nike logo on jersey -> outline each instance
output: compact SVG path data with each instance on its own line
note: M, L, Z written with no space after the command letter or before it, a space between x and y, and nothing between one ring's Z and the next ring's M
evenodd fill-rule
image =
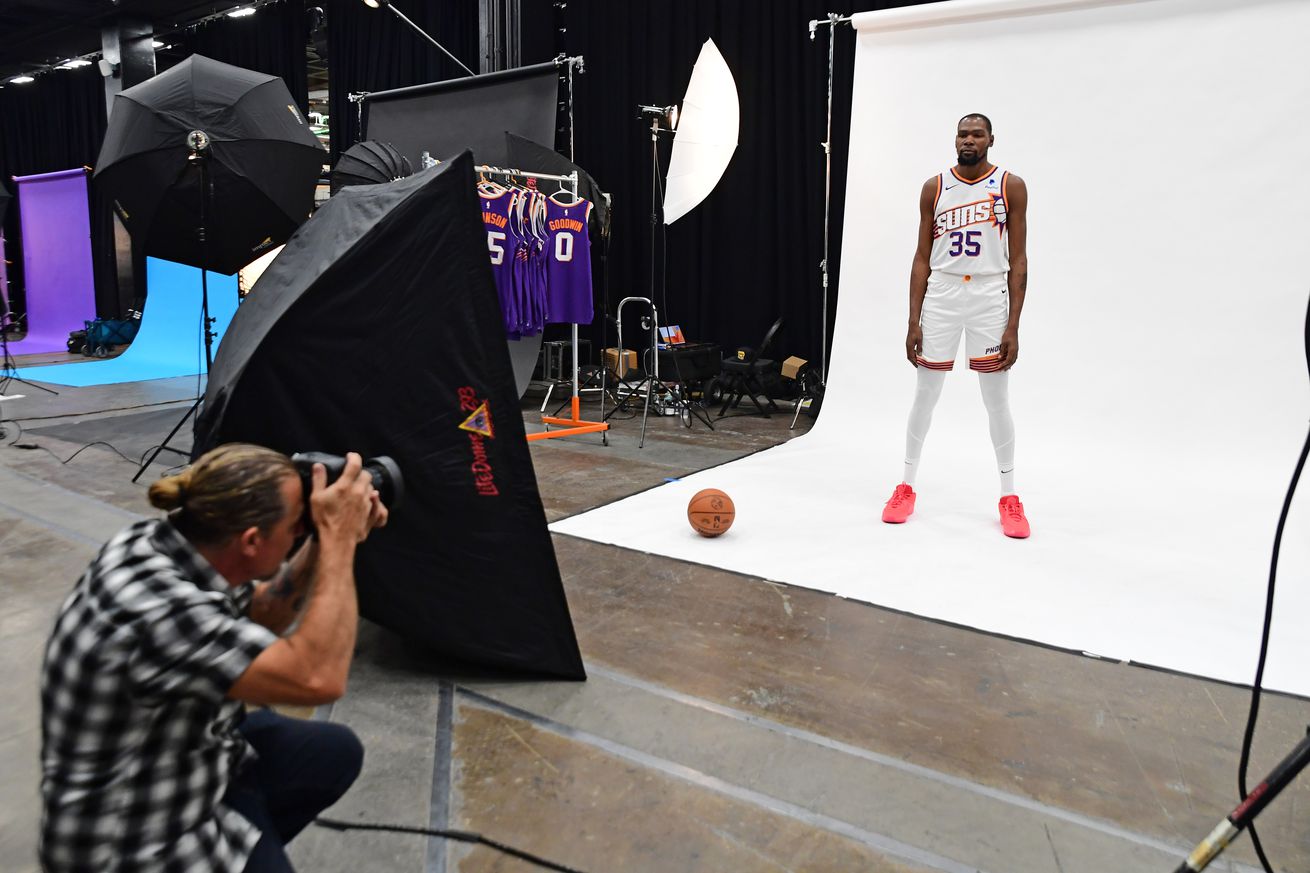
M950 190L954 188L954 187L958 187L959 183L955 183L957 184L948 185L944 186L943 190Z

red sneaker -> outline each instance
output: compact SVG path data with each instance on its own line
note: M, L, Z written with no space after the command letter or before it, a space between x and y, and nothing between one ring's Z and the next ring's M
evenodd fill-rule
M1024 513L1023 506L1016 495L1008 495L1000 499L998 506L1003 533L1008 537L1017 538L1026 538L1030 536L1030 525Z
M882 516L882 522L894 524L904 523L913 512L915 507L916 495L912 487L904 482L896 487L893 494L886 504Z

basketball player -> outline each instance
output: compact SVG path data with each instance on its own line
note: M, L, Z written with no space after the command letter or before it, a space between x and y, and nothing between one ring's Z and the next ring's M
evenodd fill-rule
M1000 475L1001 497L998 506L1003 534L1015 538L1028 538L1031 529L1014 487L1014 426L1008 399L1008 372L1018 358L1018 327L1027 285L1026 225L1027 189L1022 179L989 163L988 152L994 141L990 119L980 114L969 114L959 120L955 142L958 165L928 180L921 189L918 244L911 273L907 358L917 369L917 390L908 422L903 480L884 507L882 520L893 524L905 522L914 510L916 497L913 487L924 441L947 372L953 368L962 332L970 369L979 373L979 380Z

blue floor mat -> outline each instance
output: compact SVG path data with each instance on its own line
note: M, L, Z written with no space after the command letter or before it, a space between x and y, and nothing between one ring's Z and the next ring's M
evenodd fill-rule
M137 338L121 355L110 360L21 368L16 372L19 377L31 381L79 387L195 375L204 371L204 354L201 327L201 278L199 269L150 257L147 261L147 300ZM215 349L237 308L237 276L223 276L210 272L208 278L209 315L214 319Z

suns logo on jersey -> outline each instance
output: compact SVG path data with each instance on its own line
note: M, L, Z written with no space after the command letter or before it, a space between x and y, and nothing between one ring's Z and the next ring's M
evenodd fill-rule
M1006 221L1006 206L1001 194L990 194L987 198L943 211L935 216L933 238L937 239L948 232L979 224L995 226L1000 234L1004 232Z

